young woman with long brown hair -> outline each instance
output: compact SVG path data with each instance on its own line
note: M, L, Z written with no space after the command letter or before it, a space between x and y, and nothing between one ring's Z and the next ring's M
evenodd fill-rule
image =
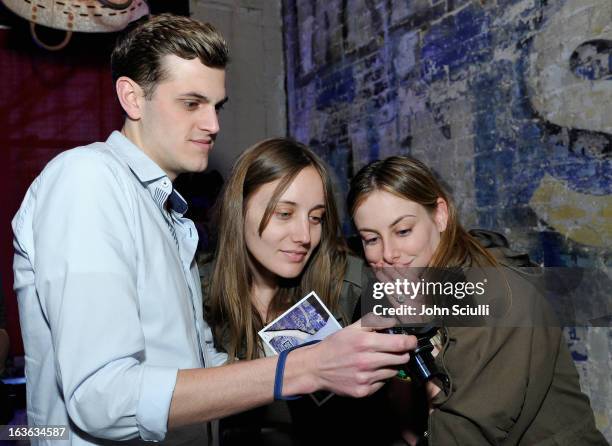
M258 331L305 295L314 289L333 313L339 311L339 297L347 264L347 256L339 230L339 223L329 175L320 160L303 145L284 138L278 138L264 141L245 151L236 163L221 198L219 218L217 257L207 293L209 297L211 322L216 323L218 335L222 335L231 361L238 359L254 359L263 355L262 344L257 335Z
M580 390L577 373L566 346L561 330L546 321L545 307L535 307L531 326L465 327L443 327L439 330L442 340L435 361L451 380L447 393L430 381L428 385L430 411L425 432L429 445L482 445L493 444L516 445L548 444L563 445L606 445L606 441L596 428L588 399ZM400 270L409 267L463 268L473 266L489 268L502 274L510 295L522 302L537 298L537 291L514 269L516 256L511 255L503 243L495 244L493 239L503 237L494 233L481 232L495 248L487 249L461 226L452 199L424 164L413 158L395 156L366 165L352 180L348 201L348 207L362 241L366 261L376 269ZM413 432L407 432L404 437L412 443L417 442ZM513 312L520 307L515 300Z
M274 354L266 350L257 332L311 291L315 291L339 322L345 326L352 321L362 288L362 260L347 254L341 234L330 176L320 159L304 145L286 138L265 140L246 150L237 160L220 200L218 245L214 261L203 269L203 293L206 304L205 314L212 327L218 347L228 353L230 361L248 360ZM385 408L373 406L373 400L349 400L335 396L319 408L309 397L290 402L289 407L282 401L222 422L222 444L266 444L270 442L285 444L334 444L349 442L361 444L369 439L383 446L389 433L367 427L385 424ZM352 413L351 417L341 417L340 413Z

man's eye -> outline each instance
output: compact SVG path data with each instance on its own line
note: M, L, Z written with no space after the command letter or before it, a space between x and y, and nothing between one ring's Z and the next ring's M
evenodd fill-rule
M222 104L218 104L215 106L215 110L218 112L219 112L224 109L225 103Z
M186 101L185 100L184 105L187 110L194 110L198 108L199 104L198 102L192 101Z

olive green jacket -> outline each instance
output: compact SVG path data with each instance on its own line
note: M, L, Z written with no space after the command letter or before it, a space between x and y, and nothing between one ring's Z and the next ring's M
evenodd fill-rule
M445 345L436 359L437 364L446 370L451 380L451 389L447 396L441 391L433 400L434 409L428 420L428 442L429 446L478 445L537 445L544 446L609 445L604 437L596 428L588 397L581 392L578 375L561 330L552 319L552 313L536 288L516 266L531 265L527 257L512 252L501 235L483 231L475 236L498 260L510 286L514 310L522 312L529 306L529 316L532 320L524 326L472 327L449 327L445 329Z

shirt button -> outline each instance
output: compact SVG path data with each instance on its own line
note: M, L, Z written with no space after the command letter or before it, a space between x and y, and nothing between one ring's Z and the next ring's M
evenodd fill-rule
M169 180L165 179L161 181L163 182L161 183L164 188L170 187L169 186Z

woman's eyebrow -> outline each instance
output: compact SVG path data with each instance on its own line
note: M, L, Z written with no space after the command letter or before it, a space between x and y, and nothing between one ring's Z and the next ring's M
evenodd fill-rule
M298 206L298 204L296 202L288 200L279 200L278 203L281 204L286 204L294 206ZM317 204L310 209L310 211L321 208L325 209L325 205L323 204Z
M398 223L405 218L411 217L416 218L416 215L410 214L406 214L399 217L390 224L389 227L392 227Z
M366 232L377 233L379 232L373 229L366 228L362 228L357 230L359 231L357 232Z

